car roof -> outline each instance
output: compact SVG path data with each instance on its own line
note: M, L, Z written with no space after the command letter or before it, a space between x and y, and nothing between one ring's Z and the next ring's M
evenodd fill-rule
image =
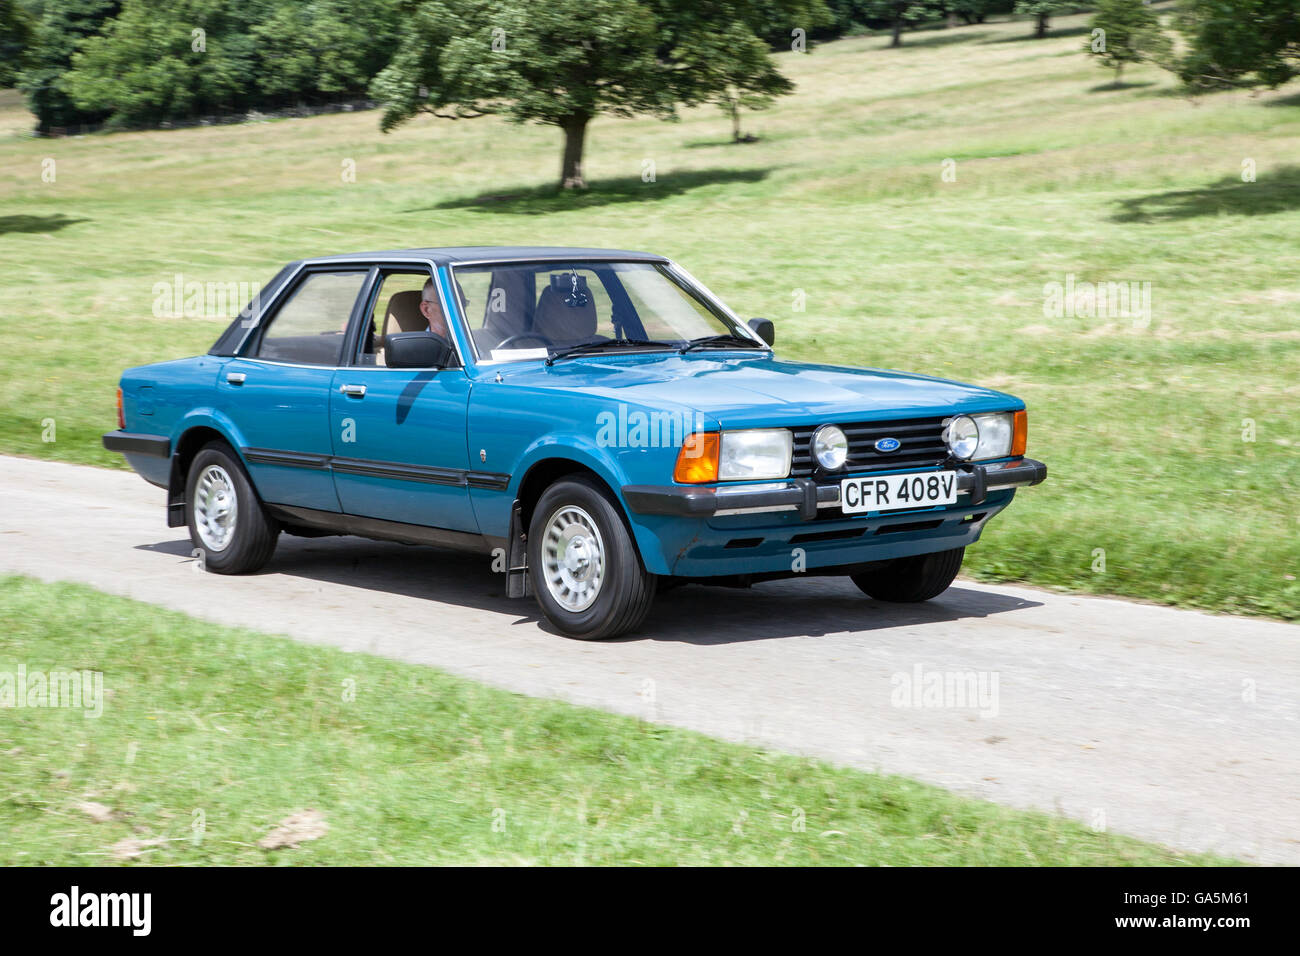
M359 252L308 258L300 261L313 264L381 262L408 259L428 259L439 265L451 265L478 262L523 262L527 261L593 259L667 262L666 257L635 251L577 247L549 246L467 246L461 247L418 248L370 252Z

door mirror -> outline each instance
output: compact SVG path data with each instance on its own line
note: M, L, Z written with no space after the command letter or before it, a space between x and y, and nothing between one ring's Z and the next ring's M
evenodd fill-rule
M384 357L386 366L392 368L445 368L454 363L454 351L446 340L432 332L408 332L391 334L385 337Z
M753 318L748 321L747 325L766 343L771 347L774 343L774 324L770 319L762 318Z

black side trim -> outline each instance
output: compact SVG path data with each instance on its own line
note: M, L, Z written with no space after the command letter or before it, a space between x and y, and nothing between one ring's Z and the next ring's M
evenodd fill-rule
M280 521L339 534L345 534L409 544L435 546L480 553L491 553L495 548L504 546L500 539L480 534L391 521L387 520L291 506L265 503L265 509Z
M107 450L127 454L139 454L153 457L168 458L171 453L170 441L168 437L142 433L131 433L119 430L105 434L102 438L103 445Z
M379 477L443 485L466 486L465 472L461 470L409 464L394 464L372 460L345 458L335 458L329 460L329 465L336 473L374 477Z
M405 463L394 463L376 460L326 456L259 448L243 448L242 453L249 463L298 467L318 470L331 469L340 474L386 478L450 486L468 487L490 490L506 490L512 477L508 474L482 472Z
M316 470L324 470L329 468L330 460L328 456L257 448L243 448L242 452L246 460L251 463L298 467Z
M491 490L507 490L511 478L509 474L479 472L470 471L466 473L466 482L469 487Z

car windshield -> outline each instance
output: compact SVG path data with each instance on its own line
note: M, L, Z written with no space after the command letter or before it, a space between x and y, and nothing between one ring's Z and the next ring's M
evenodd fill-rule
M687 278L662 263L576 260L571 262L514 263L456 266L452 272L479 359L497 361L554 358L565 352L588 354L599 351L678 349L695 342L697 347L763 347L762 343L722 312L721 308L693 289Z

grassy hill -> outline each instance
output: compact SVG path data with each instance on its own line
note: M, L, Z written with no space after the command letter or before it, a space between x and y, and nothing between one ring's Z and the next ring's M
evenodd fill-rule
M925 372L1007 389L1030 403L1030 454L1050 463L1050 482L1023 495L968 556L967 570L978 575L1230 610L1300 618L1300 434L1300 99L1295 86L1259 95L1233 91L1189 102L1157 68L1128 69L1122 89L1084 53L1084 18L1055 19L1053 36L1038 42L1024 21L911 34L901 50L886 50L887 38L850 38L780 59L799 91L745 122L758 143L730 145L728 120L716 109L689 110L680 123L600 119L589 134L588 193L555 197L559 133L487 119L458 122L425 119L383 136L375 113L44 141L17 136L26 120L13 93L0 96L0 443L1 451L120 466L97 442L112 425L112 389L121 367L206 350L221 321L153 318L154 285L178 274L202 281L264 281L287 259L349 250L443 244L552 243L646 248L675 257L743 314L773 317L784 356ZM1045 315L1045 285L1075 281L1150 283L1151 321ZM46 418L56 420L56 442L41 441ZM55 182L42 181L45 160L54 159Z

